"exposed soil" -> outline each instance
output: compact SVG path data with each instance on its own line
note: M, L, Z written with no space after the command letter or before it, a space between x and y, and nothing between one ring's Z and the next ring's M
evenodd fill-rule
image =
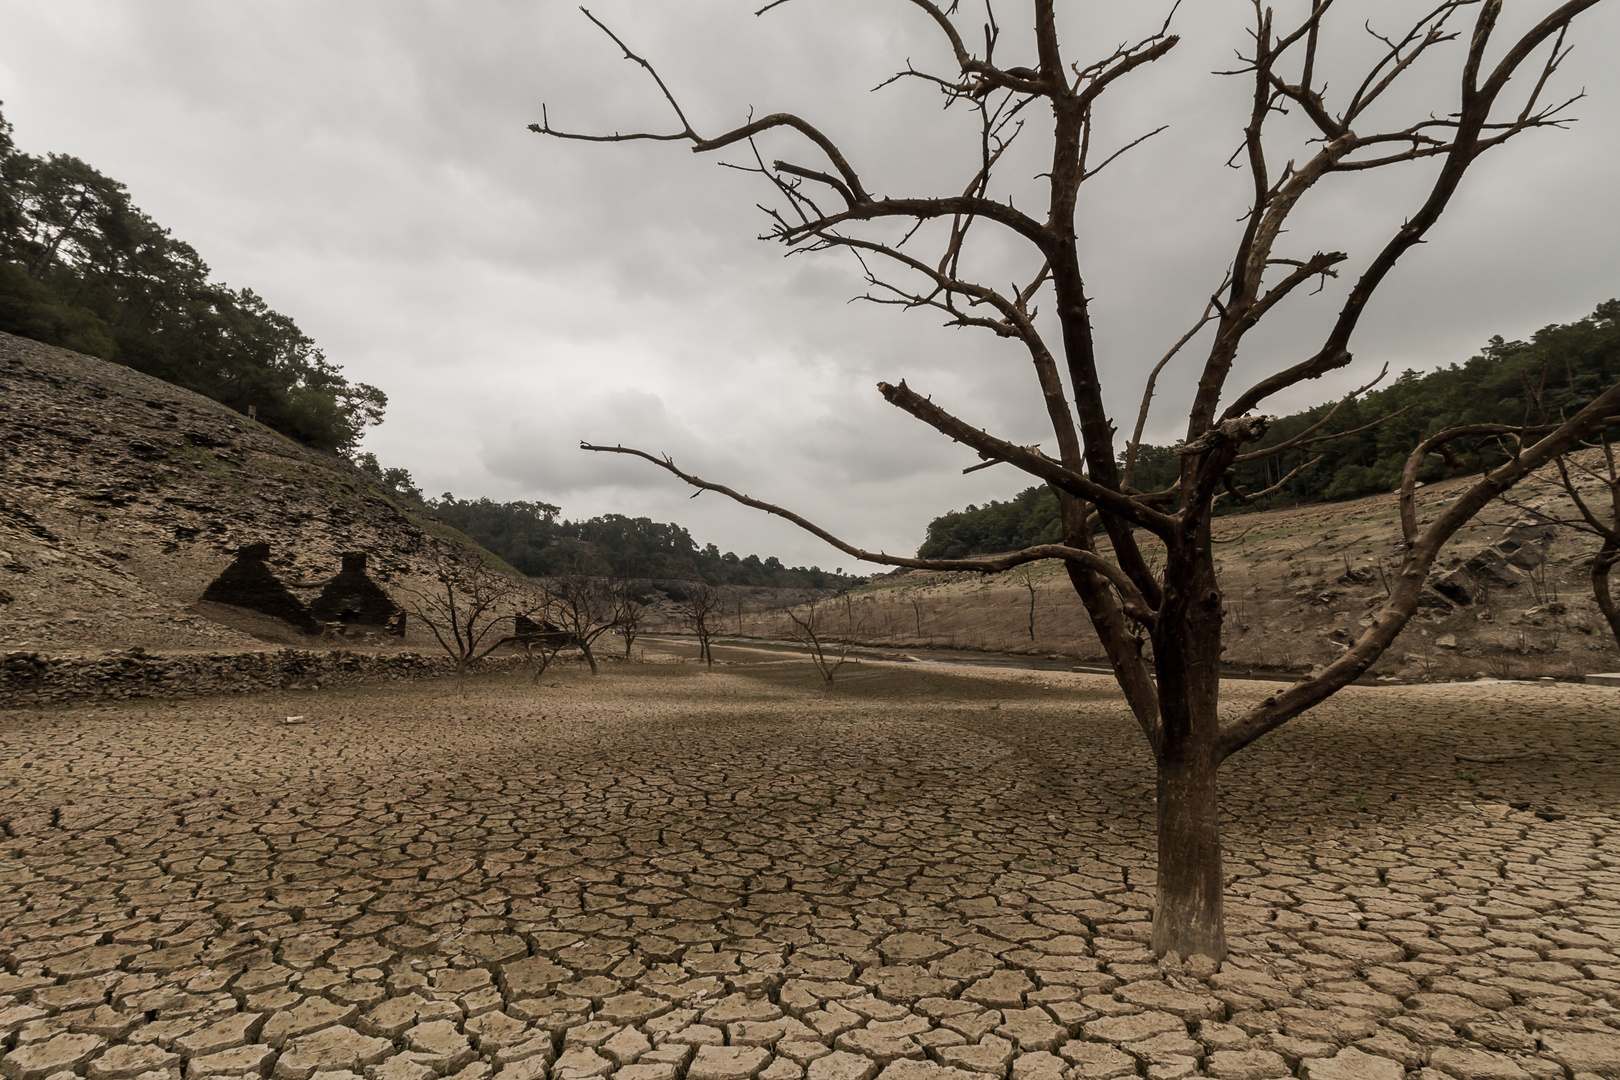
M1219 974L1197 962L1156 964L1148 948L1153 883L1151 773L1138 731L1108 677L865 664L846 667L829 693L803 659L757 663L611 665L596 679L567 664L535 690L522 678L477 678L460 698L448 682L0 714L0 996L0 1072L9 1077L270 1077L288 1080L1064 1080L1141 1077L1418 1079L1620 1076L1620 700L1613 691L1559 684L1350 688L1234 759L1223 772L1231 956ZM1271 687L1237 682L1226 704L1240 710Z

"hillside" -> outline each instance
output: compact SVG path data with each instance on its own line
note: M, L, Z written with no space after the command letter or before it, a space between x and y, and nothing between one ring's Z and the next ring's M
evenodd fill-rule
M0 332L0 642L9 650L73 651L136 647L165 650L263 649L265 642L303 643L291 627L218 604L199 604L203 591L246 544L269 543L272 572L307 602L340 570L342 552L365 552L371 578L392 594L425 582L427 539L437 537L466 557L482 557L474 545L420 507L387 491L341 458L303 446L206 397L112 363ZM420 629L412 626L405 644L437 650Z
M380 422L387 401L383 391L363 383L351 384L292 319L276 311L250 289L234 289L214 279L199 253L135 206L125 185L73 156L54 152L38 158L15 147L5 115L0 114L0 330L120 363L208 396L305 444L330 451L349 450L367 427Z
M1458 533L1431 574L1422 607L1373 674L1410 680L1479 677L1577 677L1591 672L1620 670L1620 652L1591 596L1588 574L1597 539L1570 530L1538 528L1522 508L1498 504ZM1323 505L1307 505L1220 518L1216 521L1217 566L1226 599L1226 662L1238 669L1303 672L1342 653L1386 595L1381 576L1396 567L1399 529L1394 493ZM820 605L825 631L876 646L914 650L936 647L1059 656L1102 662L1102 649L1060 564L1047 562L997 576L903 571L877 578L842 601ZM1540 474L1520 486L1513 496L1518 503L1560 517L1570 514L1568 499L1551 474ZM747 615L741 629L750 636L783 639L793 636L787 616L779 611ZM1447 504L1468 477L1422 487L1418 500L1425 520Z
M415 500L389 490L341 458L304 447L206 398L112 363L0 333L0 646L9 651L102 653L134 647L171 652L248 652L274 644L311 643L286 624L199 599L244 545L269 544L268 567L306 603L338 572L343 552L365 552L370 576L394 597L426 584L428 540L441 539L466 558L486 555ZM1302 670L1336 656L1384 594L1379 571L1392 567L1398 538L1394 495L1380 495L1329 505L1300 506L1220 519L1218 561L1228 599L1228 661L1238 667ZM1376 672L1404 677L1558 674L1620 669L1620 656L1590 598L1586 576L1595 543L1583 535L1515 527L1522 511L1502 505L1457 536L1433 578L1456 571L1510 534L1527 541L1516 565L1489 558L1474 598L1464 605L1436 591ZM960 648L1098 659L1101 651L1060 566L1048 563L997 577L912 572L880 576L840 597L819 600L824 626L867 643L905 649ZM718 611L724 632L771 638L790 637L782 607L814 593L727 588ZM680 625L669 582L637 582L653 605L643 628L669 630ZM406 640L364 635L322 643L439 651L421 627L410 623ZM1521 489L1520 498L1555 513L1565 496L1544 480ZM1459 480L1429 485L1419 493L1426 514L1445 503Z
M1337 500L1392 491L1398 486L1407 455L1427 435L1458 425L1478 423L1522 424L1573 413L1620 377L1620 300L1608 300L1583 320L1541 328L1529 342L1494 339L1475 357L1423 374L1410 369L1354 401L1326 403L1276 419L1255 448L1293 446L1277 454L1235 464L1234 483L1243 492L1275 491L1251 504L1261 509ZM1054 542L1061 534L1056 497L1044 486L1028 487L1013 498L946 513L930 522L920 556L950 558ZM1473 472L1502 460L1502 451L1490 442L1475 446L1456 445L1445 462L1436 456L1425 463L1419 478L1428 483ZM1181 460L1171 446L1142 446L1134 485L1141 491L1167 490L1178 481Z

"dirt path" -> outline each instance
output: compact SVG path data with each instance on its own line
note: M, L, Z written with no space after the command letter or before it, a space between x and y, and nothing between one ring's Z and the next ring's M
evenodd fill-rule
M1193 1076L1484 1077L1620 1075L1620 695L1569 685L1353 688L1233 762L1224 779L1232 957L1220 974L1156 966L1146 948L1151 897L1151 780L1134 726L1104 677L861 664L847 669L829 695L801 659L714 669L670 664L611 668L596 681L567 669L536 691L521 680L474 681L463 700L445 683L1 715L0 1034L8 1080L233 1077L424 1080L432 1076L644 1080L965 1080L957 1071L1023 1080ZM1271 688L1235 683L1231 704ZM1542 757L1458 763L1531 749Z

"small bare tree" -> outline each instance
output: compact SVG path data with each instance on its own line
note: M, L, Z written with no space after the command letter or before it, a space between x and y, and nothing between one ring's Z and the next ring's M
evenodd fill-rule
M626 662L632 660L632 650L646 606L638 599L636 591L629 578L625 577L615 582L612 589L613 621L624 642Z
M1122 155L1169 125L1105 151L1096 117L1107 92L1172 53L1179 41L1169 24L1088 62L1065 54L1056 0L1030 0L1024 56L1005 57L993 8L980 36L959 26L968 16L938 0L905 3L938 30L945 70L907 67L891 80L923 82L974 119L969 173L938 193L880 196L835 139L799 115L772 112L715 135L700 135L666 83L616 35L613 40L654 82L675 115L670 130L597 135L556 129L545 115L532 129L549 137L605 142L650 139L684 143L697 153L737 147L771 192L768 235L795 251L844 251L855 257L871 301L937 313L949 326L981 328L1020 347L1035 374L1052 432L1051 452L994 436L901 382L877 386L885 400L989 461L1010 463L1051 486L1061 506L1062 541L990 557L914 560L857 548L790 511L680 470L671 459L621 445L584 448L643 457L691 484L784 517L859 559L900 567L995 572L1042 559L1061 559L1106 652L1157 769L1158 868L1152 949L1225 957L1218 776L1222 761L1359 678L1390 645L1415 613L1422 585L1442 546L1489 501L1620 414L1620 386L1598 395L1585 409L1470 486L1420 528L1416 509L1416 471L1426 455L1454 441L1492 433L1471 425L1425 438L1408 463L1400 500L1404 552L1390 595L1349 650L1320 671L1224 720L1219 705L1223 605L1210 526L1217 496L1235 489L1234 464L1298 449L1306 435L1254 450L1271 422L1255 411L1271 397L1350 365L1352 340L1375 295L1405 255L1424 243L1476 161L1522 132L1565 124L1570 100L1546 100L1573 20L1600 0L1552 1L1523 33L1498 41L1504 0L1440 0L1411 10L1405 29L1373 34L1364 67L1340 28L1361 35L1360 16L1340 22L1334 0L1289 3L1281 12L1253 0L1248 44L1231 76L1243 80L1247 105L1231 124L1249 191L1226 266L1189 305L1203 312L1151 369L1131 437L1121 446L1108 410L1094 331L1093 298L1077 223L1083 186ZM1342 235L1359 253L1294 246L1311 233L1291 227L1301 207L1319 208L1350 178L1422 163L1424 191L1388 231L1351 221ZM1273 313L1348 269L1353 279L1321 340L1299 343L1295 359L1245 387L1228 385L1252 331ZM1201 336L1176 480L1161 491L1137 486L1137 464L1157 378ZM1041 172L1031 183L997 169L1018 139L1040 139ZM1421 99L1431 68L1444 62L1453 90L1444 103ZM759 143L790 137L815 159L772 158ZM1000 283L1015 244L1027 255L1013 287ZM1143 539L1164 547L1162 566L1145 558ZM989 230L1008 243L978 241ZM1151 641L1150 669L1139 636Z
M512 617L512 609L522 606L523 583L492 568L477 555L456 559L442 546L433 542L428 549L435 584L428 589L408 592L406 603L413 615L427 627L454 662L457 692L465 695L465 678L472 665L511 639L497 631L503 621Z
M584 573L581 567L573 571L545 579L544 588L551 601L549 609L553 621L565 638L565 645L579 648L593 675L600 674L593 647L598 638L616 626L613 590L607 583Z
M813 598L800 607L785 609L793 628L793 638L805 646L825 684L830 688L836 673L847 660L854 628L850 627L850 634L840 637L831 635L827 622L828 606Z
M683 623L698 639L700 652L698 658L712 668L714 661L711 646L711 640L716 631L715 623L718 615L720 597L718 591L706 582L698 582L687 586L686 598L681 605Z
M1599 451L1596 468L1585 460L1594 455L1571 452L1556 459L1558 483L1573 504L1574 515L1558 514L1543 505L1531 506L1503 495L1503 501L1539 524L1560 527L1592 535L1600 542L1589 571L1593 596L1616 642L1620 644L1620 608L1613 595L1610 579L1615 566L1620 563L1620 459L1608 434L1605 430L1582 449ZM1530 576L1539 603L1545 600L1545 562L1541 562L1541 580L1532 572ZM1590 484L1582 485L1583 476Z
M1031 572L1027 566L1019 569L1014 575L1015 579L1028 591L1028 635L1031 642L1036 641L1036 629L1035 622L1037 593Z
M572 637L558 627L554 621L555 597L542 591L526 608L515 616L513 642L525 653L525 662L531 673L531 684L537 686L552 662L561 650L572 644Z

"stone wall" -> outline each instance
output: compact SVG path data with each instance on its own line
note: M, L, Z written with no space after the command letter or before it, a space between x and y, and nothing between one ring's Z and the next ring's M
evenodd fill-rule
M426 656L416 653L367 653L344 650L283 649L257 652L157 654L135 647L107 655L54 655L16 650L0 656L0 708L50 705L89 699L165 698L344 685L451 676L455 663L447 656ZM473 664L475 673L513 669L522 665L522 657L488 657Z

